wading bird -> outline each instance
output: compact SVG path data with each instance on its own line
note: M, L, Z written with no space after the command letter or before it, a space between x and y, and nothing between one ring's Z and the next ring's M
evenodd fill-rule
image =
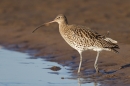
M56 22L59 24L59 31L61 35L64 39L70 46L78 51L80 55L80 61L78 71L79 74L80 72L80 70L82 62L82 52L88 50L98 51L97 52L97 54L96 59L94 65L96 72L99 72L98 67L97 61L99 56L99 53L103 50L109 51L113 51L113 52L117 53L119 52L115 49L119 49L119 47L116 43L118 42L114 40L105 36L101 35L96 32L85 26L72 24L73 25L69 25L67 19L65 15L61 14L59 14L53 21L46 23L45 23L42 25L36 28L33 32L37 30L39 28L43 26L47 26L51 23Z

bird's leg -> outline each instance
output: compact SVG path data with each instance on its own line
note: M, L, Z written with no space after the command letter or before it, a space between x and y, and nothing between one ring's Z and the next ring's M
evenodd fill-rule
M79 52L80 56L80 61L78 71L79 74L80 72L80 70L82 62L82 52Z
M96 68L96 73L99 73L98 65L97 62L99 55L100 52L98 50L97 53L96 59L94 64L95 70Z

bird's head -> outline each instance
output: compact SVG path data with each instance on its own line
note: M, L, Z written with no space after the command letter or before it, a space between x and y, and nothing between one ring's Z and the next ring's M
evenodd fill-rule
M36 28L33 32L37 30L39 28L43 26L47 26L52 23L57 22L59 24L68 24L66 16L62 14L59 14L54 20L47 23L45 23L42 25Z
M54 22L57 22L58 24L65 23L67 24L68 23L67 20L66 16L62 14L59 14L54 20Z

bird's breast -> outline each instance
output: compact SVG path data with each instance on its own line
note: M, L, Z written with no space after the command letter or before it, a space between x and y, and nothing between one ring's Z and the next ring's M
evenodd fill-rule
M73 48L77 50L82 50L82 51L87 49L87 43L86 43L84 38L79 37L73 33L74 32L67 30L69 31L65 30L60 30L60 33L64 40Z

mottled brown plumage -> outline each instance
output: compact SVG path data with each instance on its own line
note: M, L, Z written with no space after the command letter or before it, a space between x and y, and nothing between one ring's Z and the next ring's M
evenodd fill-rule
M80 69L82 61L82 52L88 50L93 50L98 52L97 55L94 66L96 70L96 72L98 72L97 59L98 61L99 52L103 50L112 51L117 52L115 53L119 52L115 49L117 49L120 47L116 44L114 44L118 42L110 38L108 38L99 34L96 32L85 26L77 25L69 25L66 17L62 14L59 15L54 19L55 20L48 23L43 24L45 25L49 25L50 23L57 22L59 25L59 31L61 35L68 44L79 52L80 56L80 62L78 72L79 74L80 70Z

